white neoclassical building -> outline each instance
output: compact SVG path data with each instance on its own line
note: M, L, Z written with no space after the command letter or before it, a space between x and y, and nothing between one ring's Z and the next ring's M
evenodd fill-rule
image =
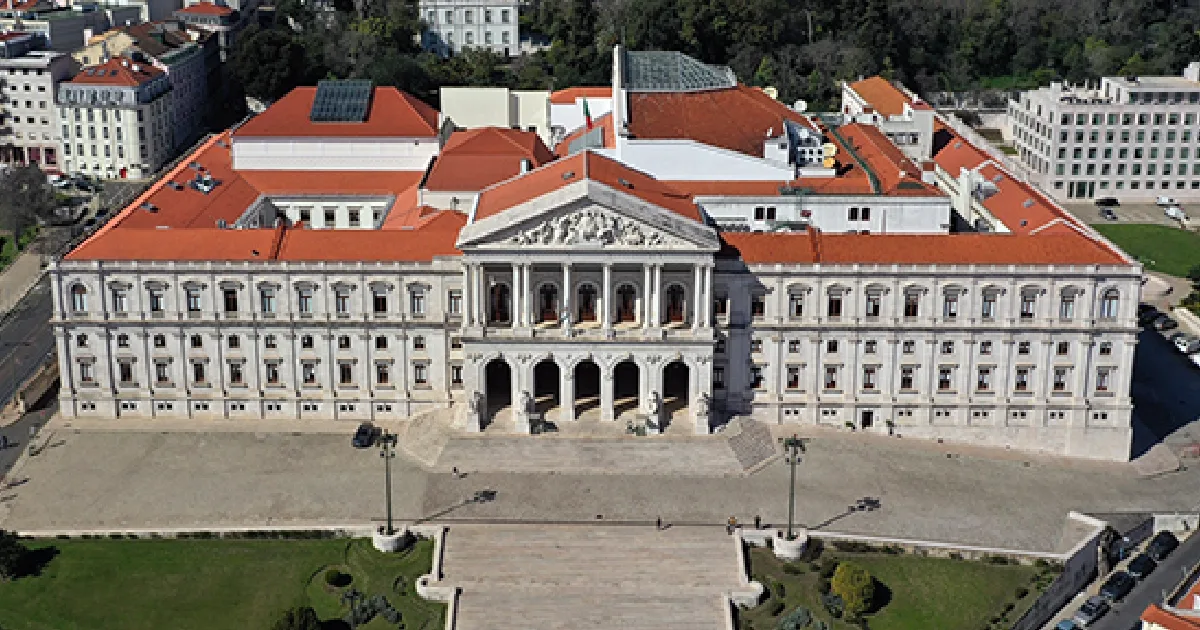
M462 431L531 432L539 418L554 423L644 423L652 429L705 434L736 416L1121 460L1129 457L1131 403L1129 397L1141 266L1019 181L996 178L953 133L929 164L913 164L869 126L827 129L837 163L824 174L798 169L790 180L664 181L617 158L606 139L550 161L536 134L513 130L449 132L439 114L396 90L377 88L341 119L318 121L322 89L298 91L234 132L213 139L52 269L64 415L109 418L402 420L435 409L452 409ZM730 135L725 126L658 128L661 146L650 146L652 120L640 118L641 159L672 144L728 159L785 170L790 162L761 148L762 129ZM926 231L890 230L888 221L845 229L843 222L894 198L917 199L902 212L929 216ZM981 213L1012 229L961 233L942 226L948 213ZM731 102L750 97L756 124L768 128L773 105L742 89L705 87ZM793 220L753 218L774 199L797 210ZM633 125L649 97L613 91L638 106L614 108ZM959 191L981 179L993 182L986 196ZM778 129L795 113L779 103ZM715 219L705 205L719 203L725 218Z

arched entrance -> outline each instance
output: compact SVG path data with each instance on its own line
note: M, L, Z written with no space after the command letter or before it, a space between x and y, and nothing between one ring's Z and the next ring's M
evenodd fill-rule
M640 377L638 365L631 360L625 360L614 367L613 381L614 415L619 418L623 412L635 412L639 409Z
M585 284L580 286L578 290L577 309L577 322L595 322L597 318L596 315L596 306L597 290L595 286L590 284Z
M493 420L498 412L511 407L512 401L512 379L511 368L504 359L498 358L489 362L485 369L485 384L486 418L489 422Z
M537 364L534 368L534 397L537 411L545 412L560 405L560 373L558 365L552 359L545 359Z
M666 310L668 323L681 323L685 321L685 290L681 285L673 284L666 289Z
M663 405L669 420L676 412L687 409L690 403L690 369L683 361L677 360L666 365L663 370Z
M558 290L556 286L552 284L544 284L539 289L539 321L543 323L553 323L558 321L559 315Z
M631 323L636 321L636 301L637 293L635 287L630 284L623 284L616 289L616 323Z
M590 360L586 360L575 366L574 381L575 409L580 418L586 411L598 410L600 406L600 393L601 371L598 365Z
M508 285L504 284L498 284L490 288L489 295L489 302L488 306L489 314L489 324L507 324L511 322L511 314L510 303L511 295Z

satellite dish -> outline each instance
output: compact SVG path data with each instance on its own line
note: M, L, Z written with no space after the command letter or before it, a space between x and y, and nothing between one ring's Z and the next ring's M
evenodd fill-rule
M827 158L831 158L837 154L837 146L832 143L826 143L822 145L822 152L823 156Z
M806 112L808 105L805 100L797 100L793 105L794 111L799 112Z
M835 158L831 157L825 157L822 163L824 168L833 168L836 164Z

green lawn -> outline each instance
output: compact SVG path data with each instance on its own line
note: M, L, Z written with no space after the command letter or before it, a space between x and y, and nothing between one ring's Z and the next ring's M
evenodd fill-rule
M8 630L163 630L268 629L278 613L289 606L312 605L323 621L345 615L336 590L323 584L323 569L331 566L346 570L354 577L353 585L367 595L382 594L402 613L406 629L443 628L444 605L424 601L415 594L415 579L431 570L433 541L421 540L407 553L385 556L374 551L369 540L70 540L36 541L30 548L55 548L58 552L38 575L0 584L0 626ZM380 629L390 627L379 616L363 628Z
M1147 269L1157 271L1179 277L1186 277L1187 272L1192 266L1200 265L1200 234L1168 226L1140 224L1099 224L1092 226L1129 254L1142 262Z
M1037 583L1048 584L1054 575L1049 570L1028 566L988 564L981 562L876 553L847 553L827 551L821 558L850 559L865 567L877 581L876 611L867 615L871 630L927 630L933 628L956 628L966 630L981 630L992 627L990 621L1005 610L1006 605L1013 604L1004 627L1009 625L1037 598ZM739 615L740 630L773 630L780 616L774 613L779 607L777 584L783 584L783 615L798 606L803 606L832 630L850 630L858 627L832 618L824 609L817 589L818 573L807 563L793 564L803 572L789 574L769 549L753 548L749 553L752 576L774 593L764 603ZM1016 592L1023 587L1030 592L1018 600Z

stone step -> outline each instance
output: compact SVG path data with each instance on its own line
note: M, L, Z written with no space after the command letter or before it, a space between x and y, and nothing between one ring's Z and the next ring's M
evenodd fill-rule
M448 470L453 466L464 472L497 471L524 473L554 472L562 474L608 474L718 476L741 475L745 468L731 449L727 441L719 438L632 437L610 438L573 438L548 436L461 436L450 439L441 451L437 467Z
M485 592L464 591L459 602L457 629L462 630L508 630L519 629L554 630L718 630L725 628L724 619L731 613L718 595L673 596L669 595L647 596L628 594L616 597L582 591L547 590L540 593L505 589L492 589Z

